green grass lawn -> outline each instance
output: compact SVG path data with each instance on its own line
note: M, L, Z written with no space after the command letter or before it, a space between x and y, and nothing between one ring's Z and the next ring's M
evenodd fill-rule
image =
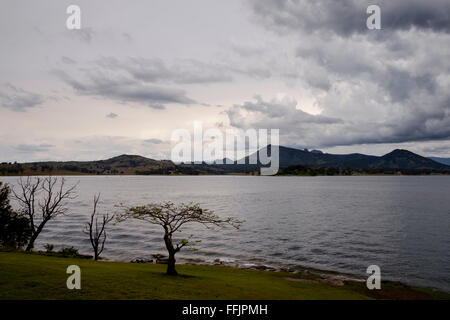
M324 299L450 299L450 295L427 290L411 288L398 283L382 283L382 289L373 291L366 289L364 283L346 281L343 287L314 281L316 276L277 272L245 270L222 266L177 265L179 276L168 276L164 274L166 266L157 264L138 264L115 262L97 262L84 259L68 258L13 252L0 252L0 299L166 299ZM81 267L81 290L67 290L66 285L66 267L73 264Z

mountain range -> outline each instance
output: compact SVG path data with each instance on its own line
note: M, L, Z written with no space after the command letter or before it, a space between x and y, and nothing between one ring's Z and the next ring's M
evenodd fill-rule
M399 169L422 170L427 170L446 171L450 170L450 166L444 164L403 149L397 149L382 156L374 156L357 153L347 154L333 154L323 153L317 150L309 151L279 146L280 168L298 165L317 167L332 167L344 169L368 169L372 170L379 169Z
M450 165L450 158L434 157L427 157L430 159L439 163L441 163L446 165Z
M374 156L357 153L347 154L330 154L315 150L310 151L280 146L279 150L280 174L297 174L307 172L311 174L393 174L431 174L435 173L450 174L450 166L419 155L407 150L397 149L382 156ZM164 175L177 174L195 175L202 174L258 174L261 164L249 164L248 157L244 158L245 164L222 164L210 163L194 164L190 163L176 164L169 160L156 160L136 155L121 155L106 160L88 161L75 161L57 162L53 161L24 163L0 163L0 175L74 174L81 174L102 175L106 174L129 175L143 175L160 174ZM270 145L260 151L271 153Z

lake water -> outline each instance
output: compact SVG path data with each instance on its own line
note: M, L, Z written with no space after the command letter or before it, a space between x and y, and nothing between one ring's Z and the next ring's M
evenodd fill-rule
M205 262L212 262L217 259L233 264L249 263L279 267L290 267L303 266L349 273L367 278L366 270L369 265L379 265L383 279L398 280L409 284L440 289L450 293L450 176L373 176L351 177L267 177L221 176L82 176L78 177L66 177L69 183L79 182L77 199L70 202L70 213L49 222L37 241L37 248L42 250L44 243L53 243L56 249L62 246L76 246L81 253L91 254L89 239L83 230L91 212L94 193L101 192L101 210L113 212L115 204L140 205L155 201L170 200L174 202L198 202L222 216L235 216L246 221L240 229L211 230L199 225L189 225L179 237L193 235L202 241L197 252L186 251L178 253L179 262L192 258ZM151 258L152 254L159 253L166 254L160 228L145 222L127 221L110 227L109 236L103 256L113 260L129 261L135 258ZM17 177L2 177L0 180L15 185Z

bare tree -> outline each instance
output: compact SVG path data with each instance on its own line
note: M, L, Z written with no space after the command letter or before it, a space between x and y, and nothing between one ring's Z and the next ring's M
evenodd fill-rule
M93 248L94 252L94 260L98 260L100 256L104 249L104 247L107 237L106 228L105 230L106 225L114 219L114 215L109 216L109 214L103 215L99 225L99 218L97 212L97 206L100 198L100 194L94 196L94 204L93 211L91 215L90 220L86 225L85 232L89 234L91 244Z
M43 229L47 222L60 215L64 215L68 211L67 204L68 200L76 198L75 189L77 185L66 187L64 178L50 177L42 179L38 177L27 177L26 181L21 178L18 180L19 190L16 192L13 188L13 193L14 197L18 202L21 207L22 213L29 218L32 230L31 237L25 251L31 251L37 238Z
M125 208L125 212L117 216L117 222L123 221L129 218L141 220L154 224L162 226L164 230L164 240L166 248L169 254L167 270L167 275L178 275L175 266L175 254L183 248L191 243L188 239L183 239L174 245L173 241L173 234L177 231L181 231L181 227L187 223L198 223L202 224L208 228L211 226L225 227L226 225L230 225L235 228L238 229L243 222L232 217L222 219L212 211L207 209L202 209L199 204L192 204L194 203L176 205L171 202L164 202L159 204L150 203L144 206Z

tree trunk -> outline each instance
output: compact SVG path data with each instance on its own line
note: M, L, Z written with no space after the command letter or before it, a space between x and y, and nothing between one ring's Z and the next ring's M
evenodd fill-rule
M41 232L45 225L48 220L49 219L44 219L40 224L37 229L33 232L29 242L26 248L27 253L28 252L30 251L34 248L34 244L37 238Z
M172 239L170 234L166 232L164 236L164 238L165 244L169 254L167 269L166 273L169 275L176 275L178 274L175 268L176 259L175 258L176 249L173 246Z
M33 233L31 237L25 250L28 252L30 252L34 247L35 240L37 239L38 233L34 232L36 233Z
M176 275L178 274L175 268L175 264L176 260L175 257L175 253L173 252L171 253L169 253L168 265L167 266L167 272L165 272L169 275Z

